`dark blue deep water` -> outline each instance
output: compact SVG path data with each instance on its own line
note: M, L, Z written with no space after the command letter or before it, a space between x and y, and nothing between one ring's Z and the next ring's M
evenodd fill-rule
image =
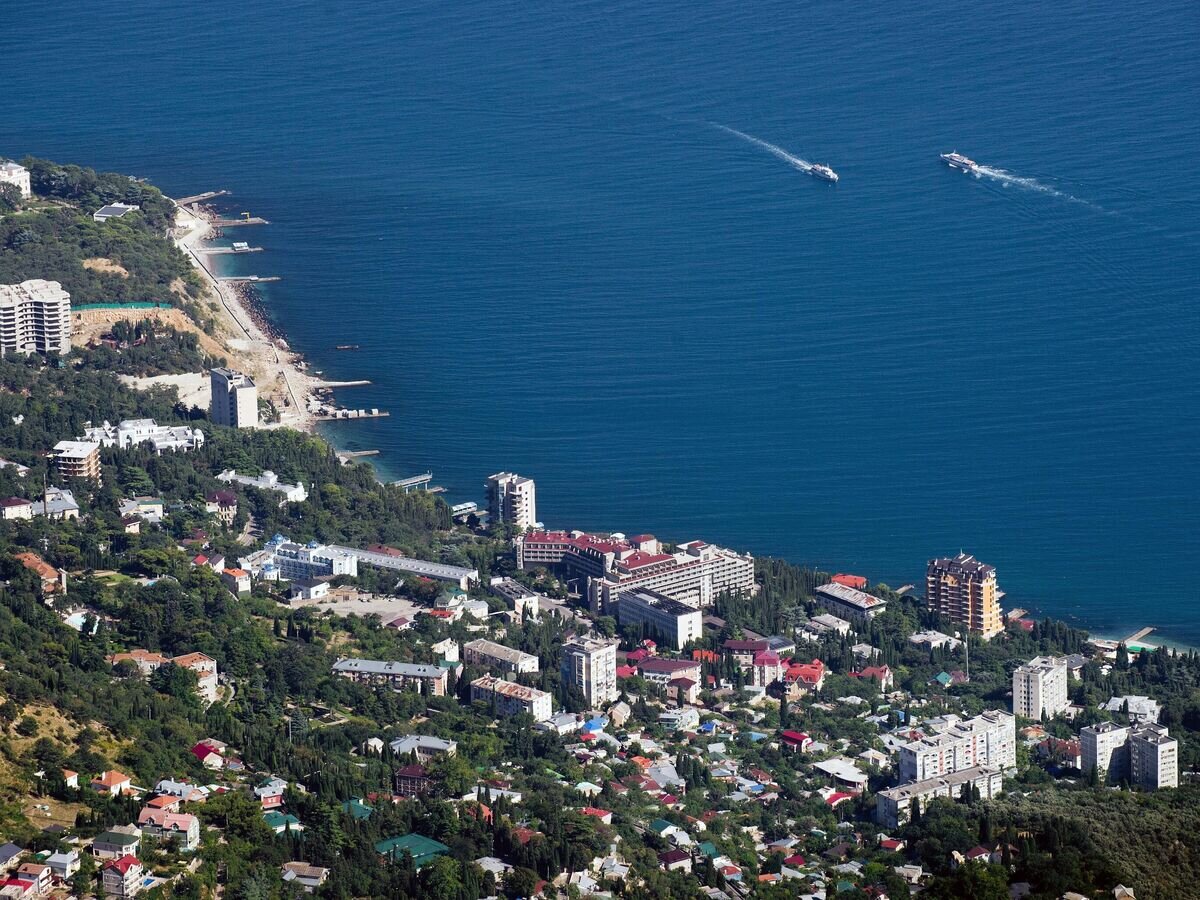
M1151 0L1135 9L1081 0L952 7L942 2L372 2L46 3L8 0L5 21L23 23L0 44L0 154L32 154L146 176L176 196L221 187L273 225L252 235L269 250L236 265L285 278L265 298L293 344L331 377L373 379L344 400L392 410L393 418L333 429L338 444L382 449L381 470L394 478L431 468L454 500L478 498L486 474L506 467L535 477L547 524L702 538L899 584L920 577L927 557L966 549L997 566L1011 602L1084 622L1108 634L1153 623L1177 640L1200 643L1197 464L1200 211L1200 14L1194 0ZM839 170L837 187L814 181L780 156L720 125ZM936 155L954 148L1006 173L977 179L945 169ZM360 353L335 353L337 343L361 343Z

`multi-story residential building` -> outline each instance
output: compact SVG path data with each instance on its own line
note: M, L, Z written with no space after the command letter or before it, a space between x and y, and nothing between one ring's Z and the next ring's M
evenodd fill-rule
M95 426L85 423L85 433L79 440L98 443L105 447L114 447L126 449L145 443L151 444L158 455L167 450L177 450L185 452L202 447L205 439L202 431L184 426L160 426L152 419L121 420L115 427L105 420L101 426Z
M0 357L17 354L65 355L70 352L71 322L71 298L58 281L31 279L18 284L0 285Z
M99 459L100 444L81 441L60 441L55 445L52 454L58 474L64 478L78 478L99 481L101 477L100 458Z
M1129 728L1112 722L1103 722L1096 725L1084 727L1080 734L1082 769L1085 773L1098 768L1101 780L1117 781L1129 774Z
M484 639L479 639L463 644L463 659L466 663L487 666L508 673L521 674L534 673L539 670L539 661L538 657L498 643Z
M176 665L194 672L197 677L197 692L204 701L211 703L217 699L219 688L218 666L215 660L203 653L193 652L174 657L171 661Z
M333 673L356 682L374 684L390 684L395 690L403 690L412 687L423 693L434 696L445 696L448 683L448 670L440 666L360 659L339 659L332 667Z
M623 628L628 625L643 626L646 632L672 648L680 651L689 641L699 641L702 636L702 615L700 610L651 589L638 587L622 592L616 604L618 621Z
M227 483L234 483L282 494L284 499L279 502L281 506L287 502L302 502L307 499L307 490L302 483L292 484L281 482L274 471L266 470L259 476L239 475L233 468L222 472L216 476L217 480Z
M8 497L0 501L0 518L6 521L17 520L29 520L33 518L33 505L31 501L17 497Z
M998 768L985 766L975 766L949 774L907 783L879 792L876 797L876 821L887 829L894 829L908 821L914 803L923 806L933 799L938 797L959 798L964 790L977 789L982 799L991 799L999 796L1003 788L1003 774Z
M198 818L194 815L153 808L148 806L142 809L139 815L138 822L144 833L157 837L160 841L177 840L180 850L191 851L200 845L200 824Z
M975 718L953 724L944 731L903 745L899 751L899 776L906 782L946 776L972 767L985 766L1005 770L1016 766L1016 748L1015 717L1003 711L987 711Z
M30 171L18 163L11 161L0 162L0 184L11 184L17 187L23 200L32 196Z
M471 702L482 701L490 705L495 714L506 716L528 713L538 722L548 720L552 715L552 698L549 693L514 682L506 681L494 676L485 676L471 682L470 691Z
M765 639L750 640L744 639L726 639L722 646L724 655L732 659L734 663L744 670L752 665L755 656L759 653L771 649L770 643Z
M540 595L514 579L509 577L498 577L491 578L489 586L491 593L503 599L510 604L518 622L537 621L540 616Z
M1129 736L1130 782L1149 790L1178 787L1178 741L1169 736L1167 727L1159 724L1146 724L1135 727Z
M522 531L529 530L538 526L536 503L536 487L533 479L508 472L503 472L490 475L486 485L490 517L492 521L510 525Z
M647 587L697 608L710 606L722 592L754 595L757 591L753 557L698 541L682 544L675 553L666 553L654 535L637 535L628 539L619 535L601 536L578 532L552 532L538 531L520 536L516 542L519 568L542 566L557 568L567 576L585 579L593 612L607 611L617 594L634 587Z
M817 602L839 617L864 625L886 610L886 601L853 587L836 582L815 588L815 593Z
M210 417L214 424L238 428L252 428L258 426L258 404L257 389L253 380L245 374L225 368L213 368L210 373L211 396L210 407Z
M995 568L979 561L969 554L961 553L955 557L930 560L927 567L926 600L929 610L972 632L980 635L986 640L1002 632L1004 627L1000 611Z
M140 861L134 855L128 854L116 859L111 860L104 865L102 872L102 882L105 895L111 897L127 898L136 895L142 887L143 867Z
M674 659L653 656L642 659L638 665L641 677L648 682L664 685L675 679L682 678L699 683L702 676L702 668L701 663L692 660Z
M232 525L236 516L238 503L237 495L230 491L218 490L206 493L205 508L207 513L215 515L220 522L227 526Z
M564 683L578 687L591 707L598 708L616 701L619 695L616 672L616 650L618 642L613 640L583 637L576 637L564 643L561 664L561 676Z
M1064 660L1047 656L1035 658L1017 668L1013 674L1013 714L1037 721L1050 719L1068 709L1070 704L1068 696L1068 669Z

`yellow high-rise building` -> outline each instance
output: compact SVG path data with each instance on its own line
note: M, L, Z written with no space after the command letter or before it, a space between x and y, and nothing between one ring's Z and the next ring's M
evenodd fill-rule
M969 554L960 552L955 558L930 559L927 570L926 596L928 609L973 633L979 634L986 640L1004 631L999 603L995 568L979 561Z

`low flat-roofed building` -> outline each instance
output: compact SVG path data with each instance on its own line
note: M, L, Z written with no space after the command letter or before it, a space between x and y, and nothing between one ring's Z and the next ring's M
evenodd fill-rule
M828 609L831 613L861 624L865 624L886 610L886 601L856 588L834 582L815 588L817 602Z
M931 800L938 797L955 798L961 796L964 787L977 789L983 799L992 799L1000 794L1003 788L1003 773L998 769L979 765L947 775L907 783L879 792L876 796L876 820L882 827L890 829L897 828L909 820L913 803L918 803L923 807Z
M121 203L114 203L103 206L91 215L95 222L102 223L112 219L120 218L130 212L136 211L141 208L137 205L133 205Z
M448 670L438 666L374 660L344 658L337 661L332 668L333 673L357 682L372 684L389 684L397 690L413 687L424 693L434 696L445 696L448 680Z
M486 639L479 639L463 644L463 659L466 663L491 667L507 673L521 674L536 673L539 669L538 657Z

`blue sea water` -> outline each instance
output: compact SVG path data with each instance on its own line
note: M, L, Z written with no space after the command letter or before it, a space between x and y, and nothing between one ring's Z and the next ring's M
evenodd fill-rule
M51 11L40 2L9 0L6 20L24 23L0 48L0 154L32 154L144 175L175 195L231 188L231 211L250 210L273 221L253 236L268 252L225 262L231 269L284 276L264 297L292 343L331 377L373 379L343 400L392 410L392 418L330 428L343 446L381 449L380 469L395 478L431 468L454 500L478 498L488 473L509 468L537 478L540 516L550 525L696 537L899 584L920 578L926 558L965 549L996 565L1010 601L1115 634L1151 623L1175 639L1200 644L1197 568L1198 335L1200 20L1193 0L1150 0L1135 12L1081 0L955 7L933 2L415 2L95 3ZM782 156L734 131L839 171L836 187L811 179ZM975 179L940 166L937 153L956 149L1000 171Z

